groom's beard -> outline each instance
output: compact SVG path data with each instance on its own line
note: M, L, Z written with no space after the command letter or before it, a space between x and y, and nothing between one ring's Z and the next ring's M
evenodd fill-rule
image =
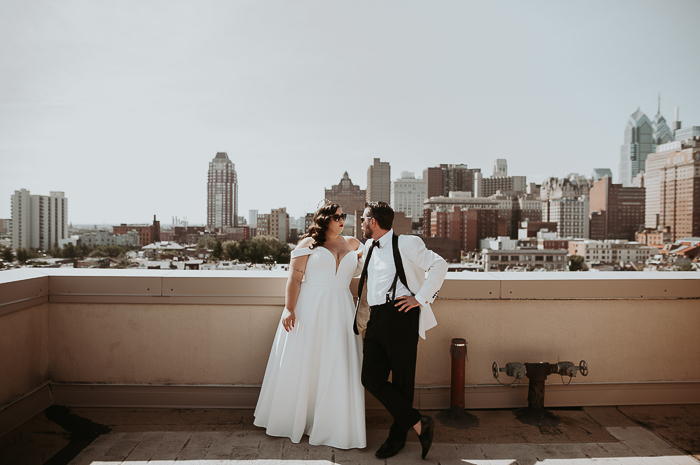
M372 232L371 230L367 230L363 229L363 234L366 240L367 239L371 239L372 237Z

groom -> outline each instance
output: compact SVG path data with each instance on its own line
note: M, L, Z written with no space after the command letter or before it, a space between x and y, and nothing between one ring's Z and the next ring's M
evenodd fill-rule
M397 236L392 231L394 212L386 202L370 202L365 204L362 220L362 231L368 240L365 245L365 263L360 279L358 291L358 308L365 304L362 295L365 279L367 283L366 303L371 310L365 333L363 353L362 382L366 389L382 403L394 418L388 438L375 454L379 458L383 459L394 456L404 447L408 431L413 428L418 435L422 448L422 458L425 458L432 444L434 421L432 417L424 416L413 407L417 346L419 335L425 339L425 331L437 324L430 305L435 299L447 272L447 265L444 259L426 248L420 237L407 235ZM353 331L358 334L357 313ZM387 381L391 371L392 382Z

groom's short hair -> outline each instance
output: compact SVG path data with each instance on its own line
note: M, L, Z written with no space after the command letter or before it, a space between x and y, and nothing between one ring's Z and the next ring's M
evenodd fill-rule
M392 228L394 216L394 212L390 205L385 202L380 201L378 202L366 202L364 207L370 209L370 217L374 218L381 229L388 230Z

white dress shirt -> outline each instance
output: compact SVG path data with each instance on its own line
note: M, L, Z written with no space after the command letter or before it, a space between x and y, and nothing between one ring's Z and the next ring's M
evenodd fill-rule
M367 303L371 306L386 304L386 296L390 291L396 272L396 268L394 262L392 243L393 229L387 232L378 240L379 246L374 248L368 267L367 276ZM411 293L398 278L396 289L396 297L405 296L411 296ZM368 251L372 244L368 242L366 246Z

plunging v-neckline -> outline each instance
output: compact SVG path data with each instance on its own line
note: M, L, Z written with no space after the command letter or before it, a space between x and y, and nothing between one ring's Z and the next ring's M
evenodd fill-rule
M339 260L336 257L334 253L330 250L323 246L319 246L321 248L328 251L333 257L336 262L335 273L336 277L340 265L346 256L352 252L354 251L352 250L352 249L344 254Z

